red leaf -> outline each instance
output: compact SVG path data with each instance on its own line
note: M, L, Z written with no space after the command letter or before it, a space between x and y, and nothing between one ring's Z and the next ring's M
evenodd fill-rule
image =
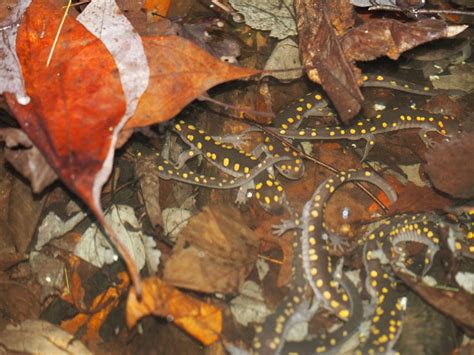
M23 129L31 140L42 153L64 183L69 188L82 198L88 205L103 225L104 219L100 203L100 191L111 171L116 138L121 125L121 121L125 111L125 100L118 72L113 58L101 41L94 36L82 25L71 17L67 16L55 48L50 65L46 65L64 10L63 8L54 5L51 0L34 0L25 13L17 38L17 52L26 86L27 93L31 98L30 104L23 106L17 103L13 95L7 95L7 102ZM124 258L136 285L138 275L134 262L109 228L105 226L111 239Z

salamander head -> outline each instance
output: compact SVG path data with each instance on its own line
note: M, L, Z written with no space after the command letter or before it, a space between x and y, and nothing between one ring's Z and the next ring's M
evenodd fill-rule
M268 175L256 180L255 183L256 183L255 196L258 201L264 210L272 214L277 215L282 214L284 210L284 205L286 200L286 196L283 189L278 180L276 180L270 173Z
M463 132L463 128L462 124L459 120L452 116L444 115L438 122L438 128L440 133L448 137L453 137L462 133Z

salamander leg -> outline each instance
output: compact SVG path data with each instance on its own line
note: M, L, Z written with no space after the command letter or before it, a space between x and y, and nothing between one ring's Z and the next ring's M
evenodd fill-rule
M250 136L247 135L248 131L246 130L238 134L234 134L222 136L212 136L213 139L217 142L224 144L229 144L240 150L242 150L244 145L248 144L252 140Z
M434 147L436 143L433 139L428 136L427 133L435 131L436 133L436 130L423 128L419 130L419 135L422 140L426 145L428 147Z
M278 224L272 225L272 234L279 237L281 236L288 231L294 229L298 228L298 226L295 222L295 221L291 219L289 220L282 220L280 224Z
M194 149L190 149L181 153L177 161L174 165L174 166L176 169L180 169L184 166L187 161L193 158L202 154L202 152L198 150Z
M368 134L363 137L366 141L366 143L362 159L361 160L361 161L365 161L371 149L374 147L375 143L375 136L372 134Z
M248 195L249 192L248 191L255 188L255 184L254 184L253 180L243 185L239 188L235 202L239 205L244 204L247 202L249 196Z

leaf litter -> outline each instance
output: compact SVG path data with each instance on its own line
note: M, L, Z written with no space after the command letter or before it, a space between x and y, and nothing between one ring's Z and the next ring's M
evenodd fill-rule
M259 71L229 65L214 57L235 57L235 42L222 41L216 34L206 35L217 21L180 19L181 32L187 39L174 35L139 37L113 0L92 1L78 17L88 30L68 15L53 56L52 68L44 68L44 59L51 49L51 40L63 11L57 5L58 1L34 0L19 27L18 43L13 43L14 30L0 45L0 50L11 56L12 43L17 46L25 84L32 102L24 106L16 102L14 96L24 98L18 69L10 60L13 88L5 89L10 109L16 116L24 132L10 128L0 131L1 138L6 141L7 159L24 175L30 179L35 191L41 191L57 177L84 201L104 225L127 263L136 288L129 293L126 317L130 327L148 314L168 319L206 345L214 344L220 337L226 338L223 315L229 307L224 295L234 295L245 286L256 287L255 296L261 291L257 283L252 284L258 255L263 252L270 262L282 263L286 280L290 275L291 237L277 242L268 236L270 224L253 204L240 210L212 203L216 197L212 193L207 206L199 193L197 205L200 210L178 234L176 242L164 236L152 237L143 233L149 218L153 235L166 225L165 212L175 207L168 206L171 185L157 183L157 175L147 174L146 169L154 169L151 163L138 173L144 204L118 205L115 198L136 185L133 179L117 187L122 172L113 175L102 197L104 206L117 216L116 221L103 220L100 192L112 170L114 153L119 132L125 124L127 129L120 145L128 139L132 146L139 137L132 130L169 120L214 86L229 80L245 78ZM364 98L359 90L362 75L353 62L370 60L385 55L395 60L408 49L437 38L450 37L465 30L465 26L447 25L443 20L421 19L407 23L396 19L365 18L355 26L353 9L348 2L295 1L296 11L288 16L275 15L274 11L293 9L290 3L280 2L268 11L258 12L255 3L231 1L231 5L244 15L248 25L254 26L297 19L302 60L311 80L320 82L333 100L343 122L348 121L359 109ZM459 156L453 147L465 144L455 140L447 144L440 144L426 155L428 162L425 166L435 187L448 193L448 197L439 195L427 186L419 187L409 184L402 188L401 199L393 209L403 212L414 210L430 210L451 205L455 200L451 197L466 193L467 178L445 179L445 164L456 165L450 171L460 170L465 153ZM49 264L62 253L56 250L52 256L47 254L31 255L29 271L23 263L8 276L23 277L31 271L42 281L32 289L48 303L61 293L61 298L76 306L84 302L89 294L74 265L90 265L72 258L53 266ZM79 315L63 321L62 328L77 335L93 348L103 340L99 333L129 287L129 279L125 273L116 273L116 285L89 299L89 311L80 306ZM117 251L97 230L91 231L84 222L74 228L82 232L68 234L69 239L85 250L81 255L91 264L108 270L104 263L117 260ZM48 237L41 236L37 245L42 246L55 238L62 243L70 226L59 217L55 217L56 231L43 227ZM287 37L297 30L286 25L276 32L259 36L265 52L271 46L267 36ZM343 168L348 164L342 149L333 148L323 153ZM457 312L461 309L469 310L460 298L444 309L454 308L454 316L465 325L465 320ZM36 15L45 14L53 20L44 38ZM21 313L13 311L12 318L37 317L37 307ZM145 274L156 275L144 280L141 294L136 271L145 267ZM336 203L330 208L331 220L338 218L340 206ZM346 208L355 213L364 208L352 200ZM157 8L146 2L146 15L152 19ZM101 78L100 84L76 85L89 78ZM265 310L270 296L264 295L257 300ZM306 186L289 189L303 197ZM58 203L58 194L51 193L48 205ZM157 146L156 137L150 136L144 140ZM36 33L36 43L24 33ZM170 29L173 23L163 21L161 26ZM246 325L258 319L250 317L243 321ZM78 37L87 45L76 47ZM300 21L303 15L311 20L305 24ZM180 291L174 287L192 290L196 293ZM161 189L160 194L152 197L153 190ZM437 297L435 293L430 293L428 299ZM29 347L14 351L31 351ZM47 78L55 78L53 86ZM17 349L9 342L8 349ZM313 14L311 7L320 11Z

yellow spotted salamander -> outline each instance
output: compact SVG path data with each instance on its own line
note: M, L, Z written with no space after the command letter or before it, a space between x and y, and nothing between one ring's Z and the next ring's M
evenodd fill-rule
M418 213L416 214L404 214L392 216L391 218L379 222L384 228L378 227L378 234L371 234L363 237L357 242L361 245L367 242L367 238L373 239L377 238L379 244L384 246L384 251L386 255L391 255L392 250L400 256L402 256L401 249L397 247L399 243L414 242L425 245L427 249L425 253L423 275L427 273L431 267L435 255L438 251L440 246L439 217L433 213ZM385 242L386 238L389 242Z
M347 320L350 314L347 295L338 291L337 286L333 278L333 269L330 256L328 250L328 242L322 238L325 230L323 230L324 220L323 214L327 201L337 188L346 182L351 181L366 181L375 185L383 190L387 195L391 202L396 201L396 195L387 182L378 176L367 170L362 170L356 172L350 171L346 173L344 172L327 179L316 189L311 199L304 207L301 218L302 239L301 243L302 247L303 263L307 279L314 293L327 309L343 320Z
M474 258L474 208L464 213L456 212L459 224L449 229L448 246L455 256L463 256L472 259Z
M237 196L237 203L244 203L250 190L255 190L255 196L264 209L272 213L281 213L285 202L285 195L282 187L269 171L275 163L289 159L285 157L270 157L258 160L255 156L236 149L229 145L221 144L208 135L202 130L197 129L193 125L189 125L180 120L174 127L184 141L189 145L191 149L182 153L175 164L161 156L158 165L159 176L164 179L171 179L195 185L219 189L228 189L240 187ZM207 160L232 177L228 179L211 176L200 175L184 168L186 161L201 154Z
M418 128L420 136L427 145L432 145L433 143L426 134L429 132L436 132L448 137L460 132L461 128L458 121L449 116L437 114L432 114L425 111L408 108L401 109L395 108L396 109L386 110L378 114L374 119L366 119L360 118L352 125L347 127L339 126L333 126L318 128L310 128L295 130L269 128L273 132L287 139L309 140L334 140L339 139L356 140L365 139L367 143L365 149L363 156L363 161L375 143L375 135L378 134L406 129Z
M312 197L304 206L301 219L282 227L286 229L296 228L295 240L293 246L294 251L292 273L293 277L289 295L284 300L276 312L267 318L262 326L257 327L253 345L254 353L265 354L279 353L284 341L284 336L290 324L312 317L321 303L326 308L343 320L347 321L351 314L351 300L345 288L340 289L333 277L333 270L327 248L326 241L322 238L324 213L327 202L337 188L344 183L351 181L366 181L372 183L381 188L392 202L396 199L396 194L384 180L367 170L342 172L325 180L316 190ZM304 296L304 290L308 283L313 291L313 301L309 309L309 303ZM329 337L330 345L337 342L337 338ZM318 343L314 343L314 350L323 348ZM341 334L348 334L347 330Z
M392 77L379 74L365 74L362 78L363 82L361 87L375 87L384 88L411 93L419 95L432 96L446 94L462 94L462 92L455 90L449 90L435 89L430 85L423 86L402 80L398 79Z
M414 242L421 243L427 246L426 257L424 261L425 267L423 274L427 272L432 262L434 255L439 249L441 239L446 240L446 244L452 253L456 256L463 256L469 258L474 258L474 248L472 235L474 228L474 222L473 218L474 214L458 214L458 222L456 223L448 219L446 215L433 212L425 212L421 213L407 214L396 215L382 222L388 227L390 227L390 235L395 237L390 244L394 245L399 242ZM439 228L447 228L448 240ZM365 239L360 239L359 244L364 243ZM382 231L381 237L385 238L385 232Z
M397 294L396 285L389 273L391 268L395 265L406 269L404 265L404 256L392 249L400 242L412 242L421 243L428 246L423 274L427 272L432 263L433 256L439 248L440 239L437 235L438 227L443 224L440 216L434 213L418 213L397 215L387 220L382 221L376 229L364 236L365 246L364 244L363 260L367 276L365 283L366 289L371 297L374 308L368 336L361 334L361 344L356 353L363 354L377 354L390 352L395 344L401 330L401 320L404 308L401 299Z
M365 285L368 292L371 298L374 309L368 336L361 334L360 339L361 343L355 353L359 355L372 354L382 354L389 353L392 349L397 340L400 333L402 324L401 321L404 309L401 297L398 296L396 284L384 267L387 262L385 255L380 249L376 239L369 238L368 242L364 245L363 258L364 266L367 274Z
M301 137L290 137L292 130L297 130L305 118L309 116L331 116L335 115L334 111L330 108L327 100L323 93L317 91L311 92L300 98L277 113L272 121L271 125L275 130L276 133L282 134L291 145L292 138L301 139ZM304 164L299 154L278 140L274 139L264 132L264 142L262 146L257 147L254 153L257 156L264 152L269 155L277 157L282 156L287 156L291 159L274 164L275 168L286 178L295 180L301 178L304 173ZM400 91L422 95L435 95L448 92L445 90L438 90L434 89L430 86L422 86L377 74L363 75L363 87L382 87ZM334 133L322 131L320 137L310 139L352 139L371 138L370 133L384 133L380 129L375 132L362 132L367 131L367 128L351 127L345 130L332 127ZM368 141L364 158L373 145L373 140ZM404 129L393 126L393 122L389 122L391 130ZM258 129L249 129L243 134L254 131L258 131ZM384 126L384 123L380 122L380 128L389 128ZM233 141L234 145L241 138L237 138ZM404 127L407 128L416 128L414 127ZM322 138L325 134L326 138ZM415 115L413 120L416 120ZM438 130L441 131L442 127Z
M213 165L223 172L237 178L242 176L247 177L257 168L265 163L266 159L261 161L253 155L237 149L230 144L226 144L214 139L204 131L194 126L183 121L180 121L174 125L174 129L185 143L191 148L187 151L183 152L178 159L176 164L176 168L180 168L184 165L186 161L196 156L200 155ZM236 202L243 203L247 200L247 191L251 189L255 189L255 196L263 208L270 213L278 214L282 212L285 205L286 198L282 187L277 179L269 172L270 168L254 176L253 179L249 179L247 184L241 186Z
M283 354L293 354L291 355L302 354L320 353L329 354L337 354L346 341L358 332L358 328L363 319L363 306L361 298L357 289L350 279L343 273L340 280L341 285L349 297L351 311L351 315L349 319L336 329L327 334L311 339L304 340L300 342L287 342L285 343L281 352Z
M246 190L250 181L273 166L275 163L285 159L286 158L276 158L272 157L265 160L260 163L247 174L237 177L229 178L225 178L209 175L198 174L184 166L180 168L176 168L174 163L157 154L157 167L160 178L167 180L173 180L198 186L219 189L232 189L242 187L244 186Z

